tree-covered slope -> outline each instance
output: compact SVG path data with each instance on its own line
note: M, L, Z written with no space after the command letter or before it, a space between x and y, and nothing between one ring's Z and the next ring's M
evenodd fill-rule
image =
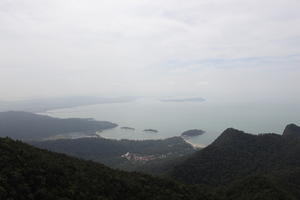
M241 177L235 180L229 184L224 185L217 188L215 196L217 196L219 200L299 200L299 180L296 185L290 181L283 180L286 178L293 179L292 175L298 175L295 177L299 177L300 170L295 170L298 172L282 172L271 174L249 175L250 176Z
M129 140L114 140L102 138L89 138L67 139L40 141L31 141L30 144L40 148L46 149L57 152L66 154L80 158L99 162L111 167L132 171L134 170L158 174L164 172L164 164L170 164L176 160L185 156L190 155L196 151L190 144L186 142L180 137L173 137L162 140L143 140L139 141ZM125 157L126 153L132 156Z
M37 139L41 139L57 135L62 134L77 132L93 132L116 127L117 125L110 122L102 121L97 121L90 119L82 119L78 118L62 119L41 115L26 112L16 111L11 111L7 112L0 112L0 136L3 137L7 136L16 139L23 139L28 140Z
M300 199L300 169L300 133L299 128L295 125L288 125L283 136L275 134L268 134L252 135L233 129L228 129L221 134L211 145L196 153L188 159L174 168L170 174L177 179L186 183L201 184L207 185L218 189L222 188L223 192L217 196L227 199Z
M0 199L21 200L25 200L29 199L36 200L78 200L84 199L89 200L109 199L113 200L126 199L176 199L210 199L199 190L193 187L189 187L173 181L149 176L136 173L129 173L111 169L100 164L95 163L91 161L85 161L70 157L62 154L54 153L36 148L18 141L15 141L8 138L0 138Z

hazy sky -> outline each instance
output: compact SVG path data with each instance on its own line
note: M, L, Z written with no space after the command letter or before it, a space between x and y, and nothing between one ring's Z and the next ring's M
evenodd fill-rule
M0 99L8 99L72 95L137 96L141 95L152 96L201 96L209 100L223 99L243 101L254 100L262 101L277 100L284 102L300 100L300 0L147 0L0 0Z

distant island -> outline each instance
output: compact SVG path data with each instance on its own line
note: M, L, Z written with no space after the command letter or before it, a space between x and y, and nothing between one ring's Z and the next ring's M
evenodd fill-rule
M159 101L166 102L202 102L206 100L200 97L194 97L192 98L170 98L162 99Z
M144 129L144 132L149 132L158 133L160 131L153 129Z
M202 135L206 132L205 131L198 129L194 129L186 131L181 134L182 137L193 137L197 136Z
M130 130L134 131L135 129L136 128L128 127L119 127L122 129L126 130Z

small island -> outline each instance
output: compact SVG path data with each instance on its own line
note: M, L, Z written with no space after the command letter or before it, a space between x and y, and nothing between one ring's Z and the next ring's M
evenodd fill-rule
M202 135L206 132L205 131L198 129L194 129L186 131L181 134L182 137L193 137Z
M136 128L128 127L119 127L122 129L126 130L130 130L134 131L135 129Z
M144 132L149 132L158 133L160 131L153 129L144 129Z
M160 101L165 102L178 102L176 103L185 102L202 102L206 100L200 97L193 97L191 98L170 98L160 99Z

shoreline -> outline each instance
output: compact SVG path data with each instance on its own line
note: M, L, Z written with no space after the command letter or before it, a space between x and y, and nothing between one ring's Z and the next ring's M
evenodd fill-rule
M206 145L200 144L195 144L190 141L189 141L186 139L182 137L181 137L185 142L193 146L193 148L198 149L202 149L206 147Z

